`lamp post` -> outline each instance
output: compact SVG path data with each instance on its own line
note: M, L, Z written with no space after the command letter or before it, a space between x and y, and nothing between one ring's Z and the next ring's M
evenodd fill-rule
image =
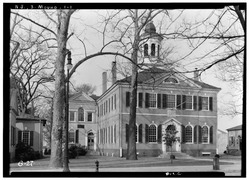
M67 66L67 73L66 90L66 104L65 121L65 140L64 157L64 167L63 172L70 172L68 164L69 163L68 154L68 131L69 115L69 71L72 67L72 65L71 61L72 61L71 57L71 53L69 50L68 55L67 61L68 59Z

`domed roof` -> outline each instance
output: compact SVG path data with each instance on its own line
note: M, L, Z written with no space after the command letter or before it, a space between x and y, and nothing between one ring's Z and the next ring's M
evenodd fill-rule
M154 22L151 22L147 24L145 28L145 33L156 33L156 29L153 23Z

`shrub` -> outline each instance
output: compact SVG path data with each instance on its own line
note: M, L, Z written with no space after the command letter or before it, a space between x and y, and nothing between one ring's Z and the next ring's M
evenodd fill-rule
M78 156L82 156L86 155L87 151L86 147L84 146L77 145L73 145L69 147L68 155L71 159L76 157Z
M37 151L35 152L33 148L31 146L24 144L26 143L20 142L22 143L18 143L16 147L15 153L15 157L16 161L28 161L38 159L40 158L40 155L39 151Z
M87 151L87 150L86 146L78 146L77 151L78 149L78 154L79 156L83 156L86 155Z

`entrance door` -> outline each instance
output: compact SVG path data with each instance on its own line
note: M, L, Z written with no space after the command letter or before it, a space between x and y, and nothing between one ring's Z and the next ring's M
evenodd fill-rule
M89 150L93 150L94 148L94 135L91 131L89 134L88 132L88 148Z
M171 124L167 126L166 131L169 135L168 138L169 136L170 143L172 140L172 151L175 152L180 152L180 142L178 136L178 134L173 132L176 132L176 128L174 124ZM168 146L166 149L168 152L171 151L171 146ZM176 139L174 142L173 139Z

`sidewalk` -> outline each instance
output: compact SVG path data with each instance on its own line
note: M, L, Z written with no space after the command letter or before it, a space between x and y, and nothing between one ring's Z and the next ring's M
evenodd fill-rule
M225 159L220 159L220 170L213 170L213 163L212 159L197 158L189 159L184 159L174 160L172 165L169 159L159 158L154 158L150 157L140 158L136 161L131 160L127 160L124 158L115 157L97 156L84 156L77 159L70 159L69 168L71 172L95 172L96 170L95 161L98 160L100 165L99 166L99 172L213 172L211 171L220 172L225 172L225 176L241 176L241 160ZM44 159L33 161L33 166L23 166L21 167L16 164L18 163L13 163L10 165L11 169L10 170L14 172L62 172L62 169L52 169L48 167L49 162L49 158Z

